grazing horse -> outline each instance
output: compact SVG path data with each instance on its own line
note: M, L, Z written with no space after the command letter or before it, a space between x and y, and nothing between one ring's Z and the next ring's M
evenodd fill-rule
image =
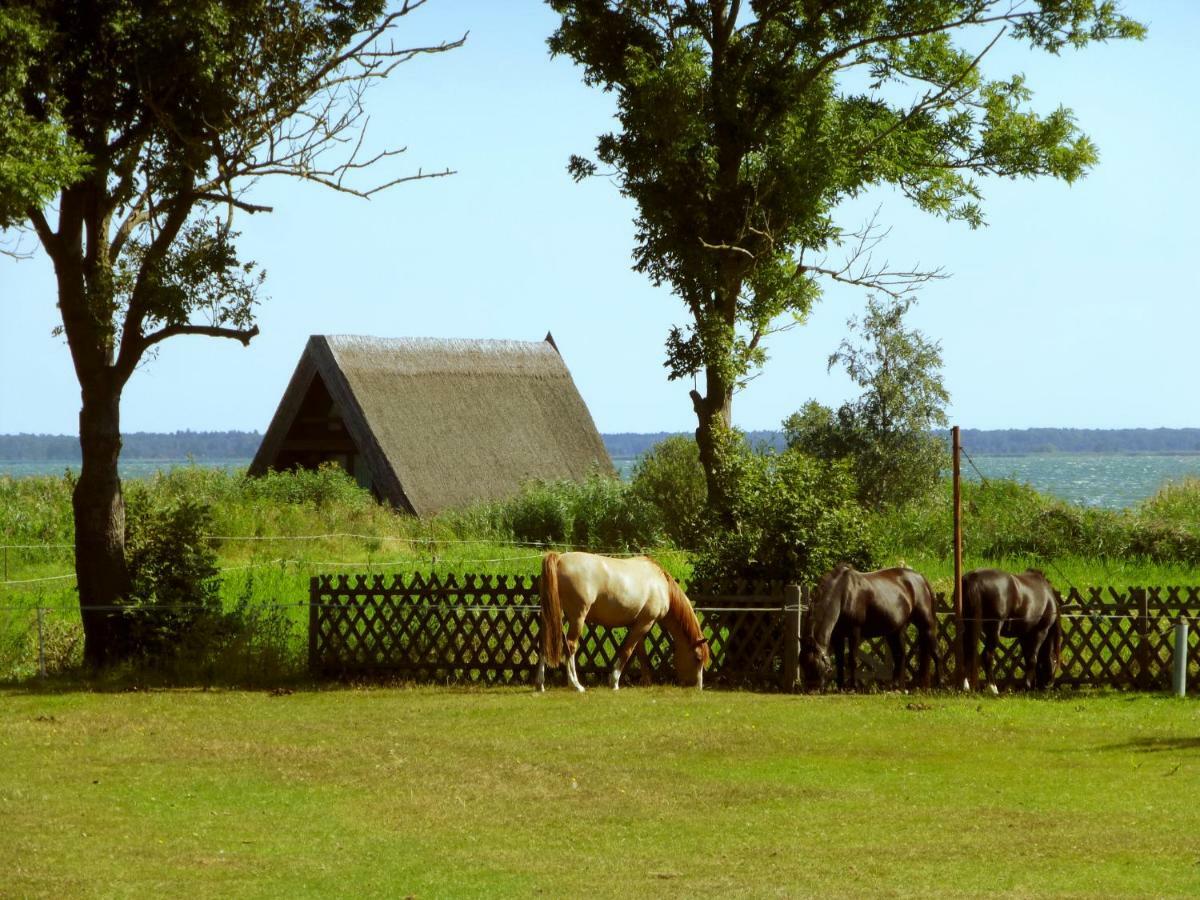
M1058 595L1042 572L1032 569L1018 575L987 568L970 571L963 578L963 617L968 637L964 644L964 660L969 676L964 682L965 691L978 681L978 660L976 655L982 631L984 645L982 655L986 681L992 693L999 693L993 679L994 652L1002 635L1019 637L1024 656L1025 688L1030 689L1048 687L1061 665L1062 633L1058 610Z
M709 648L688 598L674 579L654 561L645 557L621 559L580 552L550 553L544 555L540 585L542 650L537 672L537 689L544 690L544 670L546 663L556 668L562 662L564 641L562 623L565 614L568 627L565 640L567 676L576 691L584 691L576 673L575 658L585 621L607 627L627 627L627 635L620 648L610 677L612 689L618 689L622 670L655 623L662 623L673 639L677 674L682 685L702 688L703 670L710 658Z
M816 589L810 611L811 630L803 637L800 658L809 687L820 687L829 672L829 644L834 642L839 687L845 686L843 644L849 642L849 688L856 687L856 658L859 645L864 638L885 636L893 656L893 688L903 687L905 667L904 634L909 623L916 625L920 649L919 682L924 689L930 686L930 659L934 662L935 673L939 669L936 653L936 622L932 589L924 576L908 568L891 568L862 574L844 563L826 574Z

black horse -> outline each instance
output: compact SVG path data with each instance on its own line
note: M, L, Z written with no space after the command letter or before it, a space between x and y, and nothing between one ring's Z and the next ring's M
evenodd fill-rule
M1058 610L1059 596L1042 572L1032 569L1018 575L987 568L970 571L963 578L963 617L967 635L964 645L964 659L969 676L963 687L968 690L978 682L978 662L976 654L981 634L984 642L982 654L984 673L992 693L998 693L993 677L994 654L1001 635L1019 638L1024 657L1025 687L1029 689L1049 687L1061 664L1062 633Z
M829 646L833 641L839 688L847 685L844 668L844 642L850 642L848 685L852 690L856 685L856 658L859 645L864 638L882 636L887 639L893 659L893 688L903 687L905 668L905 632L910 623L916 626L920 648L919 683L924 689L930 686L930 659L937 672L936 643L936 622L932 590L925 577L908 568L895 568L862 573L843 563L824 576L813 597L809 619L812 624L802 640L800 659L809 688L819 688L830 671Z

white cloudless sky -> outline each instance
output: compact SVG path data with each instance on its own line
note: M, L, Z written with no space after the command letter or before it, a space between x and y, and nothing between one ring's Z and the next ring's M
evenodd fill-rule
M310 333L540 340L551 330L598 427L604 432L694 429L687 384L666 381L664 341L671 325L686 323L685 309L670 293L631 271L634 208L603 178L575 185L564 170L570 153L590 154L598 134L612 127L613 98L586 86L569 60L549 58L545 45L556 16L537 0L433 0L402 23L397 39L412 45L469 34L464 48L408 62L369 97L368 145L408 147L392 171L454 169L451 177L400 185L368 202L300 183L263 181L250 197L277 211L240 219L242 252L269 273L258 320L263 333L249 345L200 337L173 338L135 374L124 393L123 431L265 430ZM941 266L951 277L925 288L909 322L942 345L952 421L967 427L1194 427L1200 425L1197 383L1200 336L1199 105L1194 53L1200 42L1200 1L1128 0L1125 10L1151 27L1147 41L1097 45L1053 57L1005 42L984 61L989 76L1025 72L1040 112L1067 105L1100 148L1100 164L1073 187L1049 180L984 181L987 227L975 231L916 212L900 197L883 190L841 209L840 224L853 228L874 213L892 230L877 255L899 265ZM0 257L0 433L75 433L80 392L64 341L50 334L58 320L52 267L41 253L27 261ZM854 392L825 362L867 300L860 290L831 286L806 324L771 339L768 367L734 401L734 423L746 429L772 428L811 397L835 406Z

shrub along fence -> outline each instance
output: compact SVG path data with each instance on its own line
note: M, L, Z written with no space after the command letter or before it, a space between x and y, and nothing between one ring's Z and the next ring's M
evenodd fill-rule
M533 684L539 651L538 577L416 575L410 577L324 575L310 579L309 667L317 675L391 674L419 681ZM1155 689L1169 688L1174 655L1174 625L1180 618L1191 621L1188 650L1189 688L1200 689L1200 588L1071 589L1062 606L1064 641L1059 685ZM805 623L806 587L741 583L719 587L692 584L688 590L714 657L705 684L789 691L796 686L799 644ZM604 684L625 634L624 629L587 628L577 656L577 669L584 683ZM622 679L629 684L644 678L667 683L675 678L670 637L656 626L645 641L651 669L644 673L636 654ZM858 657L860 682L890 681L891 656L883 639L865 640ZM939 593L939 662L942 684L950 684L954 671L955 624L949 599ZM993 668L1000 687L1018 687L1025 675L1018 643L1002 639ZM906 664L910 682L916 675L915 634L910 631Z

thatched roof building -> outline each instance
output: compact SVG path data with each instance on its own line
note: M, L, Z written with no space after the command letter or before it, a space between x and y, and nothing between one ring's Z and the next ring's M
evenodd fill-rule
M543 342L311 336L250 469L250 475L261 475L269 469L312 468L327 460L337 462L382 499L421 516L477 501L513 495L530 479L562 478L579 479L597 469L612 473L612 463L586 407L549 333Z

